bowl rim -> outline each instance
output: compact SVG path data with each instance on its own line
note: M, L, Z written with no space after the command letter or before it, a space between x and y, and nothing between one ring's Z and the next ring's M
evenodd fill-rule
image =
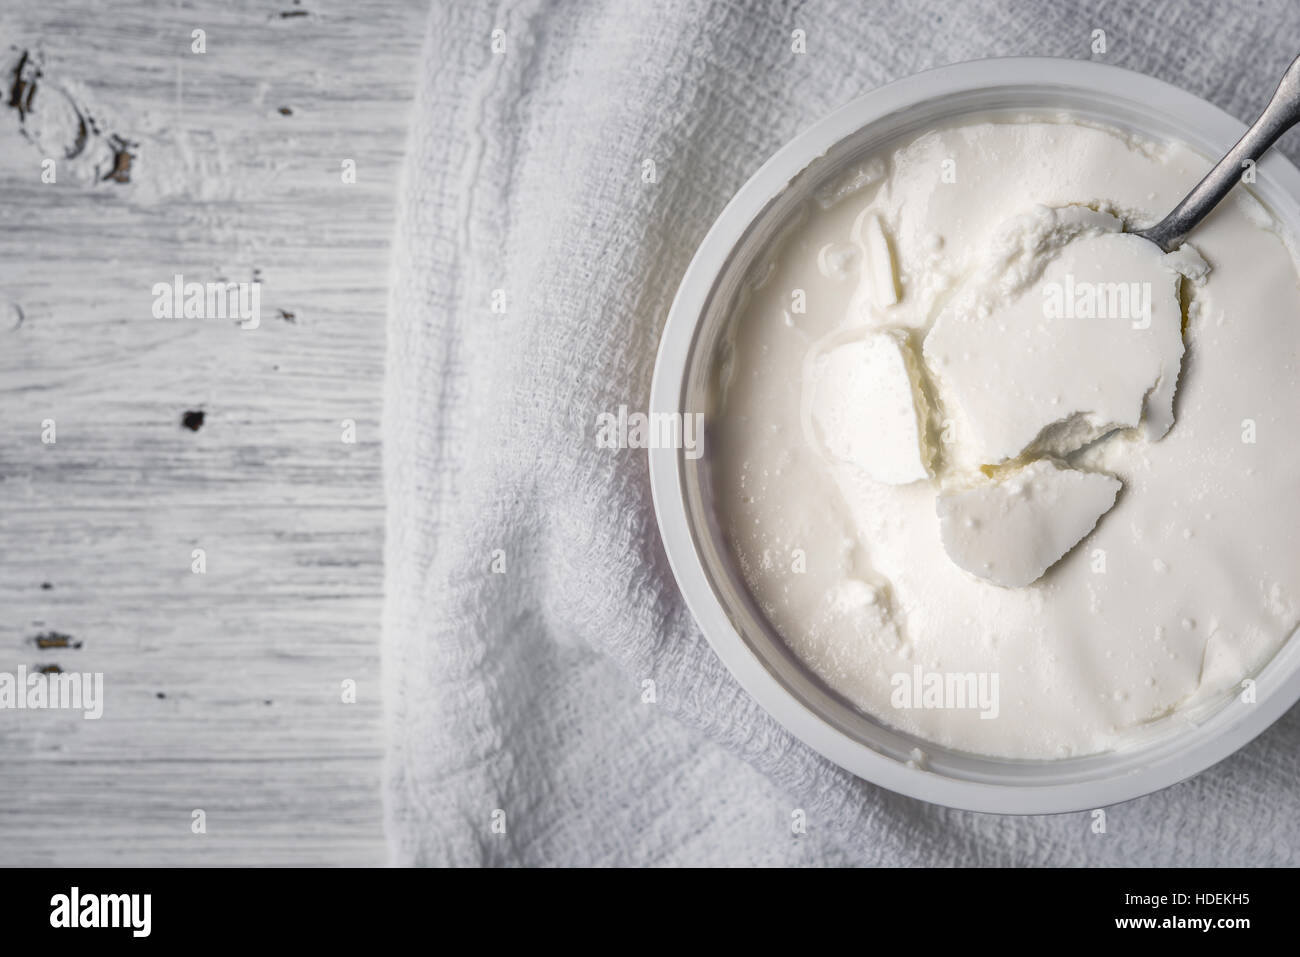
M1300 655L1285 668L1272 667L1297 640L1294 632L1256 678L1257 701L1238 708L1236 700L1209 719L1176 734L1180 746L1146 766L1093 780L1046 784L1001 784L952 778L887 756L842 732L794 696L744 642L713 587L696 544L686 505L684 456L681 448L653 447L647 450L652 496L663 545L682 596L708 642L740 685L773 719L818 753L851 773L897 793L953 808L1000 814L1060 813L1114 805L1178 783L1221 761L1261 733L1300 699ZM768 159L727 204L700 244L684 274L665 323L655 365L649 404L651 415L681 413L695 335L715 283L735 247L753 221L796 175L842 140L885 117L940 97L1002 86L1030 84L1156 104L1227 150L1247 127L1210 102L1159 79L1096 61L1041 57L1010 57L965 61L913 74L860 96L807 128ZM1300 171L1276 150L1260 161L1257 174L1293 200L1300 200ZM1293 209L1288 228L1300 228L1300 212Z

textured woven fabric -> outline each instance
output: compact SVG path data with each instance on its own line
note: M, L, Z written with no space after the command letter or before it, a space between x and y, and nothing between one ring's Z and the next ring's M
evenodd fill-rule
M1258 2L898 2L769 4L728 2L446 3L433 8L400 202L390 322L385 444L389 503L384 663L389 742L386 797L391 856L396 864L1294 864L1300 841L1300 712L1295 709L1245 750L1186 784L1108 810L1106 834L1094 834L1088 813L1022 819L956 812L900 797L853 778L787 735L738 688L695 628L666 567L651 507L645 453L597 448L597 414L646 407L658 335L691 252L733 193L774 150L828 111L885 82L941 63L1006 54L1092 58L1157 75L1251 120L1300 46L1300 7L1289 0ZM1095 29L1106 31L1106 53L1090 50ZM807 53L792 51L792 31L804 30Z

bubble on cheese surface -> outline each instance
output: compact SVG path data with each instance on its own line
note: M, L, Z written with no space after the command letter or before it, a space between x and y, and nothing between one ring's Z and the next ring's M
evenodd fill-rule
M1113 507L1122 482L1112 476L1062 467L1050 459L1041 459L979 486L940 494L936 501L941 541L952 562L976 577L1004 587L1015 588L1032 584L1091 532L1100 517Z
M834 459L854 466L876 481L887 485L903 485L930 477L930 452L925 439L926 408L916 382L915 367L904 333L892 330L873 333L811 354L805 368L804 381L807 427L811 427L813 444Z
M999 464L1031 450L1063 455L1112 430L1136 426L1145 419L1149 439L1160 439L1173 424L1173 399L1184 351L1179 281L1189 255L1169 257L1148 240L1119 232L1119 220L1086 208L1041 209L1009 221L994 239L983 265L964 291L940 312L922 347L945 407L951 407L961 424L958 455L968 465Z

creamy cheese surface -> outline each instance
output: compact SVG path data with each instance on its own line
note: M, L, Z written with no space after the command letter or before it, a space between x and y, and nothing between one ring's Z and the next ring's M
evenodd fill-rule
M756 284L731 320L708 437L714 498L723 530L753 596L786 643L826 684L878 720L946 747L1001 757L1058 758L1112 750L1229 695L1277 652L1300 620L1300 445L1293 432L1300 421L1300 282L1292 253L1268 210L1240 188L1172 255L1123 230L1158 220L1210 165L1181 145L1148 143L1120 132L1056 120L978 122L931 131L866 161L808 204L807 213L755 268Z

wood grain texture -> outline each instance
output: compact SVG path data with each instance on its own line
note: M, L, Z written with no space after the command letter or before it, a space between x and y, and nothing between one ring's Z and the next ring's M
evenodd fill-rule
M0 864L381 864L379 634L383 502L379 436L386 297L394 199L425 16L424 0L120 2L0 0L0 233L0 672L45 665L105 673L105 716L97 722L59 711L0 712ZM193 281L261 281L262 325L248 331L225 319L154 319L152 286L178 273ZM13 105L16 59L26 51L40 64L30 104ZM103 178L92 152L114 142L130 154L124 182ZM69 116L93 119L78 156L60 124ZM71 636L80 647L40 648L34 637L51 629ZM198 432L181 427L187 409L205 412ZM206 811L207 835L191 833L191 813ZM206 551L207 574L190 571L195 547ZM357 703L341 702L344 679L357 682ZM42 183L42 161L55 159L56 183ZM343 419L356 421L356 443L343 442ZM46 419L56 421L56 443L41 443ZM191 52L195 29L205 30L206 53ZM356 163L356 183L343 183L342 162Z

